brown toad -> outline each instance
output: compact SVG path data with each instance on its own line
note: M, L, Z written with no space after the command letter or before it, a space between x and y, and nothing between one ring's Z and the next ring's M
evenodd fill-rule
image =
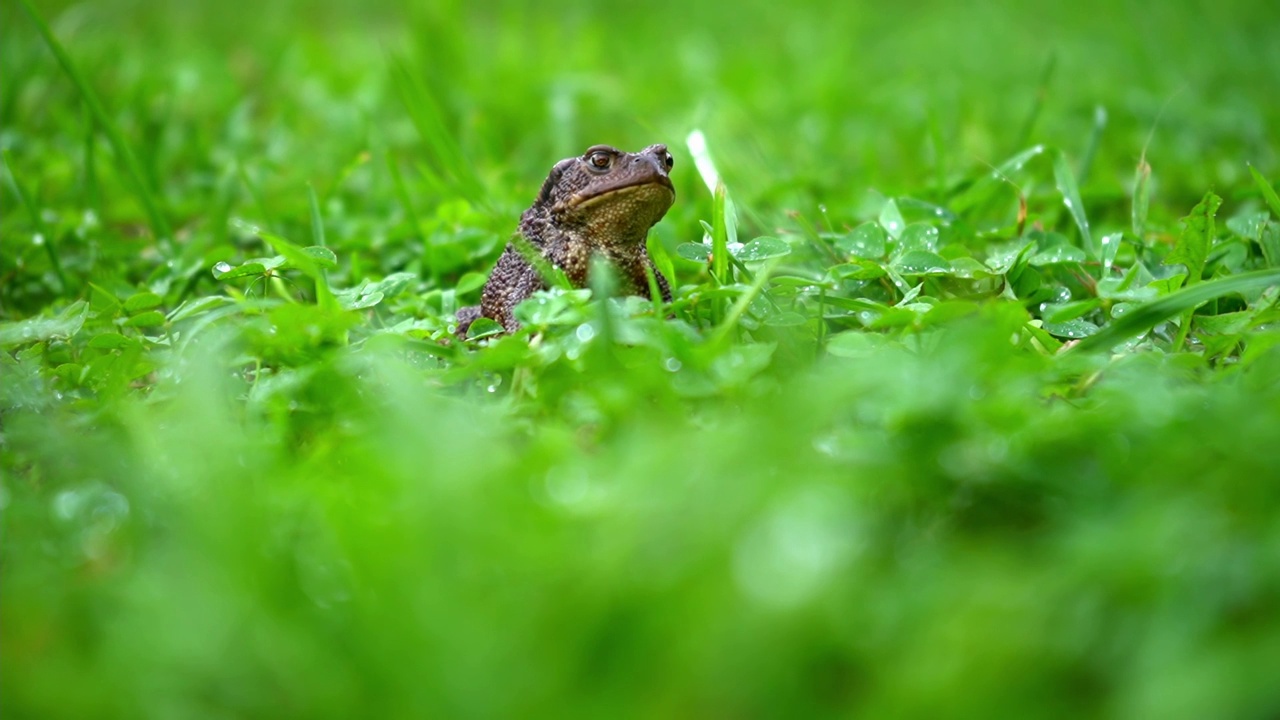
M603 144L590 147L582 156L563 160L554 165L532 206L522 214L517 232L549 263L561 269L575 287L585 287L592 255L600 254L616 267L622 293L651 297L646 268L652 271L663 300L671 301L669 281L654 267L644 244L649 229L663 217L674 201L674 190L669 175L674 160L664 144L656 144L633 154ZM513 314L515 305L548 286L542 276L512 243L508 245L483 288L481 305L459 309L457 335L464 337L473 320L483 316L497 320L508 333L520 326Z

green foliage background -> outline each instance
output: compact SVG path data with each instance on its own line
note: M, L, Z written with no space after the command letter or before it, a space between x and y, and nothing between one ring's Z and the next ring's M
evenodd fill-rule
M765 717L1273 717L1280 712L1280 350L1279 47L1274 2L1139 2L850 4L706 3L162 3L0 3L0 199L0 692L7 717ZM454 310L470 302L553 161L601 141L630 149L665 141L676 155L677 202L649 243L680 289L670 308L589 291L549 292L526 305L520 334L459 343L449 333Z

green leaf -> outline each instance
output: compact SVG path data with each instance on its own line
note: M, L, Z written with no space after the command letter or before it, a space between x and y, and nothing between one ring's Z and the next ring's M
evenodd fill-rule
M14 322L0 323L0 348L42 341L57 337L69 337L76 334L82 327L88 312L88 304L84 301L76 301L54 317L36 317Z
M879 225L895 240L899 239L906 225L905 221L896 203L893 199L889 199L884 203L879 216Z
M826 350L828 354L838 357L853 358L861 358L872 357L877 353L883 351L885 344L884 336L876 333L870 333L860 330L849 330L831 336L827 341Z
M345 310L355 310L366 309L377 305L385 298L382 292L374 291L363 294L344 294L336 291L335 295L341 308Z
M676 249L677 255L684 259L696 262L705 263L711 252L711 247L703 243L697 243L688 242L678 245Z
M321 270L321 260L313 255L304 247L297 245L282 237L269 233L259 231L258 235L283 257L285 261L283 267L298 269L305 275L314 279L319 279Z
M130 297L124 302L124 307L127 312L131 314L154 308L160 305L163 301L160 296L150 292L141 292Z
M1256 312L1251 310L1214 315L1197 316L1195 319L1197 328L1203 333L1217 335L1236 335L1249 329L1256 316Z
M1041 347L1046 351L1051 354L1057 353L1064 343L1049 333L1044 328L1032 323L1028 323L1023 327Z
M1280 283L1280 269L1268 269L1216 279L1187 287L1153 301L1133 308L1075 347L1075 351L1108 350L1116 345L1180 314L1192 310L1205 301L1234 293L1258 290Z
M121 349L138 345L138 341L114 332L106 332L94 336L88 344L90 348L99 349Z
M267 267L261 262L248 262L242 265L233 267L226 263L219 263L214 266L213 271L214 277L219 280L228 280L248 276L259 276L263 274L267 271Z
M1146 286L1154 290L1157 295L1162 296L1168 295L1176 291L1183 286L1187 276L1186 273L1178 273L1169 277L1152 281Z
M164 324L166 320L165 315L158 311L150 310L131 317L125 324L125 326L138 328L159 326Z
M1080 249L1070 245L1063 244L1049 247L1038 252L1029 258L1028 263L1034 266L1045 266L1065 264L1080 264L1087 260L1087 254Z
M870 260L862 260L858 262L832 266L828 271L831 277L837 279L868 280L877 279L886 275L884 267L880 263Z
M1045 308L1042 315L1046 324L1051 323L1063 323L1080 317L1098 308L1102 302L1097 297L1058 305L1050 305Z
M1165 260L1165 264L1183 264L1188 270L1187 286L1199 284L1215 233L1215 223L1214 218L1223 200L1210 190L1184 219L1185 227L1174 249Z
M903 306L890 308L869 322L866 328L873 329L888 329L905 327L913 325L919 320L921 313L916 310L915 306Z
M1091 322L1078 318L1061 322L1044 322L1043 327L1045 331L1056 337L1075 339L1085 338L1097 333L1099 329L1097 325Z
M302 248L302 251L313 259L320 268L327 269L331 269L337 267L337 258L335 253L326 247L316 245Z
M1271 215L1265 210L1238 215L1227 220L1225 224L1232 233L1245 240L1258 241Z
M176 322L199 315L219 307L234 304L233 300L224 296L207 296L186 302L171 312L167 319L171 322Z
M805 324L808 320L806 316L800 313L792 311L786 311L768 316L764 324L775 327L786 327L797 326Z
M501 334L504 330L501 324L490 318L482 316L473 321L467 330L467 340L476 340Z
M836 239L835 244L838 249L847 254L858 258L869 259L879 259L885 255L888 237L884 229L877 222L869 221L859 225L848 233Z
M457 294L462 295L469 293L482 288L486 284L488 277L486 273L470 272L462 275L459 279L456 285L455 290Z
M754 262L787 255L791 253L791 248L786 242L776 238L767 236L757 238L744 245L733 254L736 259L742 262Z
M401 294L416 282L419 277L414 273L406 272L393 273L374 283L373 288L384 294L385 297L394 297Z
M976 303L958 300L949 300L933 306L925 315L923 319L925 325L938 325L951 322L957 319L971 316L979 312L980 306Z
M939 237L939 232L938 228L928 223L917 222L907 225L902 232L898 247L900 252L924 251L931 253L936 253L938 249Z
M949 259L952 275L958 278L967 279L978 279L994 277L998 274L986 265L974 258L966 256Z
M254 258L247 260L239 266L233 266L225 262L219 262L211 269L216 280L229 280L249 276L260 276L271 270L284 266L286 262L286 258L282 256L276 256L269 258Z
M412 273L402 272L393 274L376 282L364 281L354 288L335 290L334 295L340 307L346 310L356 310L369 308L375 306L388 297L393 297L404 291L418 277Z
M922 250L913 250L906 253L889 265L903 275L936 275L947 274L952 270L951 265L946 259L935 253Z

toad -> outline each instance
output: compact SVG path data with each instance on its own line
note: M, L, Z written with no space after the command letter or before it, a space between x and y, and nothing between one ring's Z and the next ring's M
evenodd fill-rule
M581 156L562 160L553 167L532 206L522 214L517 233L550 264L562 270L574 287L586 287L592 255L600 255L615 267L623 293L651 298L646 268L651 271L664 302L672 298L668 280L655 268L644 243L649 229L661 219L674 202L674 189L669 176L674 160L664 144L654 144L634 154L604 144L591 147ZM482 290L481 305L461 308L457 314L457 335L463 338L474 320L485 316L499 322L507 333L520 327L512 312L517 304L548 286L542 275L513 242L509 243Z

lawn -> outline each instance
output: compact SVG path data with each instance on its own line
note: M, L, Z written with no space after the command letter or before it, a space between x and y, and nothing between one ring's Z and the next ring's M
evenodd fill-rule
M1270 2L1109 1L796 5L773 2L383 3L334 0L258 3L3 0L0 6L0 694L7 718L691 717L1272 718L1280 714L1280 74L1280 11ZM547 290L519 307L520 332L455 339L454 312L471 303L554 162L602 142L635 151L658 141L672 148L677 202L649 235L649 251L676 291L671 304L614 296L606 273L587 288Z

